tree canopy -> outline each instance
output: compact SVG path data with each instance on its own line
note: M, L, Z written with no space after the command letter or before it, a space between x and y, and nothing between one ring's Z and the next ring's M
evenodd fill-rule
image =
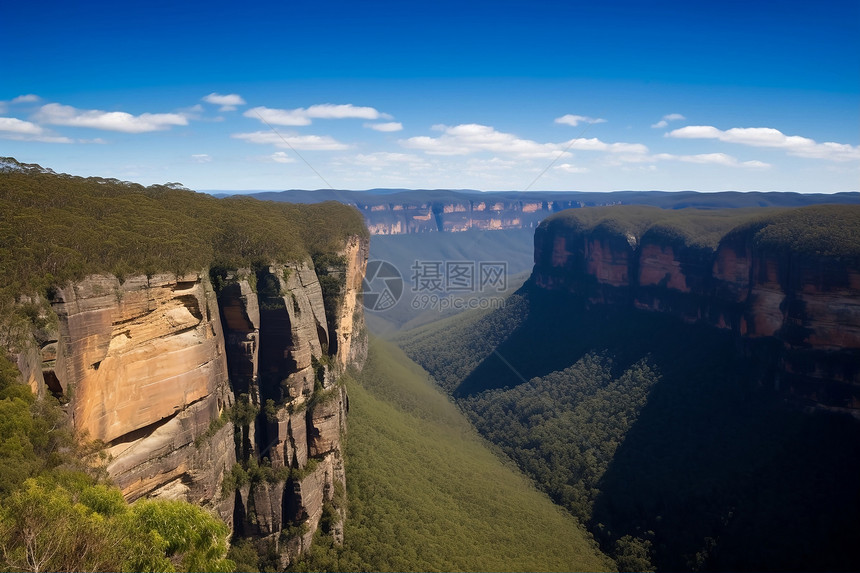
M339 250L348 235L367 236L361 215L354 209L335 202L305 205L261 201L247 197L216 198L172 184L145 186L111 179L74 177L33 166L23 166L5 157L6 169L0 169L0 274L7 294L34 294L93 273L108 272L121 278L133 274L197 271L216 264L233 268L274 262L306 260L315 253Z

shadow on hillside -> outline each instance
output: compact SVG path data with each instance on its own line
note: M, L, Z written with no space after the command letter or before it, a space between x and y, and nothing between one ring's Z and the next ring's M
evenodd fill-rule
M616 369L622 370L653 351L655 344L658 351L666 350L672 355L671 340L677 338L677 320L656 314L646 321L636 319L643 313L600 307L586 310L584 301L564 293L547 292L527 282L516 294L525 298L528 316L518 328L507 335L502 343L461 382L454 392L455 397L465 397L489 389L512 387L527 381L569 367L590 350L612 349Z
M857 570L860 560L852 548L860 536L860 425L850 418L831 414L808 414L784 408L762 390L750 390L748 379L726 376L726 369L705 364L699 369L690 369L687 376L665 375L657 385L601 478L589 528L605 542L629 534L653 541L653 562L662 570Z
M852 548L860 533L860 425L855 420L832 414L809 414L788 408L780 397L758 381L769 379L767 347L749 357L742 357L731 334L707 327L684 324L669 316L632 311L585 310L582 302L563 295L533 291L527 286L518 292L528 299L529 317L455 389L461 399L486 389L507 387L571 366L588 351L608 353L618 373L646 355L661 375L639 415L621 442L600 481L588 528L610 553L616 540L628 534L652 542L652 562L661 570L858 570L860 558Z

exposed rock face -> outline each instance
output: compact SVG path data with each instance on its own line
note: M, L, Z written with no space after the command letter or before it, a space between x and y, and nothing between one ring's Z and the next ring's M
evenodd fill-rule
M215 294L206 275L196 273L181 277L165 275L131 277L122 283L114 276L95 275L58 291L52 304L59 320L57 329L41 347L41 355L34 361L31 351L19 356L19 365L28 383L38 391L65 395L75 428L89 438L104 441L112 458L107 470L129 500L146 495L185 499L215 509L229 523L232 518L232 494L222 499L221 488L224 473L235 463L232 424L216 424L222 414L234 401L228 379L224 342Z
M241 432L245 438L238 458L265 467L268 477L238 490L234 518L237 533L257 539L261 548L274 547L285 566L308 547L323 518L325 503L338 518L325 524L336 540L342 539L343 506L332 503L345 482L340 438L346 430L347 396L339 378L347 366L362 366L367 352L367 338L358 297L367 262L368 242L354 237L340 253L346 265L338 271L344 279L333 320L326 316L323 291L315 270L309 264L273 265L255 272L256 292L248 285L249 270L239 271L218 295L224 318L228 360L232 374L234 359L246 385L242 385L250 403L262 410ZM256 358L249 348L248 340L261 340Z
M217 295L208 273L128 277L123 283L113 276L95 275L60 290L51 304L59 319L57 331L44 334L47 340L18 355L18 364L27 383L37 392L63 395L77 430L106 443L111 459L107 471L129 500L145 496L188 500L214 509L238 532L279 550L284 566L308 546L324 515L324 506L345 490L341 438L346 426L347 397L339 376L350 366L361 367L367 352L367 339L359 297L369 246L365 239L352 238L342 250L344 280L333 317L326 317L323 288L311 263L276 264L259 270L242 269L217 277ZM221 491L225 477L237 462L267 467L267 476L235 491ZM326 520L326 527L339 540L344 506L328 508L341 518Z
M545 289L568 291L584 297L591 304L611 304L673 314L688 322L702 322L737 333L745 352L769 353L773 368L773 384L792 398L811 405L860 412L860 265L853 261L770 250L754 245L753 231L728 233L715 249L689 245L682 240L647 232L641 237L579 230L558 225L543 225L536 230L534 282Z
M369 243L354 237L348 243L342 253L346 263L344 274L344 291L342 301L336 317L337 325L334 335L337 341L337 359L340 366L345 367L350 364L363 364L367 358L368 344L363 312L361 306L360 295L365 274L369 252Z
M464 198L460 199L434 200L413 203L376 201L356 201L356 206L364 216L371 235L387 235L438 232L460 232L472 229L481 230L492 230L534 228L546 216L564 209L583 206L580 201L567 199L554 200L493 199L487 200Z

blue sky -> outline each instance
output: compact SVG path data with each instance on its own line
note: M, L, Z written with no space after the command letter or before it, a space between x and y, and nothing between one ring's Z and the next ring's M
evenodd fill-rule
M4 62L0 78L0 154L73 174L111 177L145 183L179 182L198 190L255 190L393 187L610 191L623 189L764 190L811 192L857 191L860 186L860 2L706 2L370 1L355 2L202 3L157 1L112 3L15 2L4 6L0 34Z

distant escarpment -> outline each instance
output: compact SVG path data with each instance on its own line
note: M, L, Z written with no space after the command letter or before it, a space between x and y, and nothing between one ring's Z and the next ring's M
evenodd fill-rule
M571 208L617 205L649 205L671 209L696 208L709 209L778 206L788 207L829 203L860 204L860 193L810 194L763 192L740 193L736 192L703 193L693 192L628 191L608 192L482 192L467 190L385 190L351 191L327 189L312 191L299 190L257 193L256 197L269 200L308 203L335 200L355 207L362 212L371 235L392 235L485 230L533 229L547 216Z
M359 206L366 220L369 231L374 235L390 235L435 232L461 232L471 230L496 230L534 228L547 215L568 208L581 206L579 202L568 200L546 201L542 200L498 199L492 197L485 199L466 198L446 201L414 201L399 203L380 203Z
M174 186L143 187L111 180L77 178L15 163L16 169L0 170L0 227L1 233L0 341L35 394L59 398L80 435L105 444L108 474L129 501L144 497L181 499L210 508L232 527L235 535L253 539L259 551L282 568L305 550L320 526L338 542L344 515L344 475L341 442L348 402L342 378L350 367L362 367L368 347L359 295L370 244L358 212L340 204L309 205L267 204L253 199L219 200Z
M644 207L614 207L566 211L547 219L536 229L534 282L545 289L571 292L585 299L588 304L609 305L673 314L686 322L702 322L737 334L740 350L757 357L764 366L763 380L799 403L860 413L860 206L817 206L766 211L670 211Z

